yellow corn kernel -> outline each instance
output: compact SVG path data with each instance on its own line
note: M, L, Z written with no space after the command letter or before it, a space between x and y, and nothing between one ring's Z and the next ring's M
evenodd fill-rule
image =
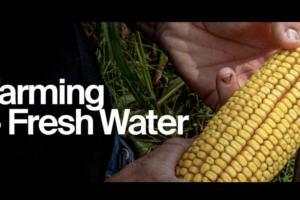
M296 71L292 69L288 72L296 78L298 78L299 77L299 73Z
M205 161L207 163L211 165L215 164L214 163L214 159L212 157L208 156Z
M292 67L292 65L286 62L283 62L281 65L281 67L285 67L287 69L291 69Z
M271 109L275 108L274 107L274 102L271 100L267 98L266 97L263 101L263 103L269 107ZM271 97L274 95L269 95L267 96Z
M224 124L220 124L218 127L217 131L219 132L223 132L227 126Z
M269 149L265 146L263 145L261 145L260 151L266 156L268 156L270 153Z
M266 158L265 157L261 152L256 152L255 158L256 157L262 164L264 162Z
M267 99L271 101L275 104L276 104L278 100L277 97L272 94L268 94L270 95L267 95Z
M197 174L194 176L194 180L192 181L197 182L201 182L203 177L202 176L201 174Z
M234 141L234 140L230 142L230 146L234 148L238 153L242 150L242 145L236 141Z
M188 168L192 166L192 161L190 160L185 160L182 165L183 167Z
M285 94L284 98L285 97L289 100L290 100L291 103L294 104L296 103L296 99L292 93L289 93Z
M291 84L286 80L282 79L280 79L279 84L287 90L289 90L291 88Z
M286 150L287 146L287 144L285 140L281 139L280 139L278 144L279 144L280 147L284 150Z
M243 110L247 113L250 114L254 113L253 112L253 109L251 107L247 106L245 106Z
M243 173L238 173L237 178L240 182L246 182L247 180L247 179Z
M280 101L288 107L286 108L292 108L292 104L289 99L285 98L284 98Z
M213 181L214 182L217 180L218 176L218 175L211 171L207 171L205 174L206 177L210 179L209 180Z
M193 165L199 168L201 167L204 162L203 160L196 158L195 158L192 163Z
M227 164L226 162L219 158L215 160L215 164L221 168L224 169L226 168Z
M195 174L199 172L199 168L195 166L191 166L190 168L189 166L189 172L191 172L191 173Z
M188 181L192 181L194 177L194 174L190 173L188 173L184 175L184 179Z
M266 97L266 93L265 95L263 92L258 92L257 95L263 99L267 98Z
M236 155L238 156L234 159L238 161L240 165L244 167L247 166L247 161L244 157L244 155L243 157L240 153L239 155Z
M283 87L279 85L276 85L275 88L276 89L283 94L287 93L286 92L286 89Z
M208 157L207 153L203 152L204 151L200 151L197 153L197 157L204 160Z
M225 173L226 171L228 175L229 174L232 178L236 177L237 173L235 169L233 167L229 166L225 169Z
M241 156L242 154L246 160L251 161L253 157L252 156L247 150L245 150L241 152Z
M237 115L234 119L234 121L235 121L242 125L242 126L245 125L246 122L244 121L246 120L238 116Z
M285 114L288 112L288 108L287 107L284 103L280 102L278 102L276 106L277 107Z
M226 130L227 133L233 136L236 136L237 134L237 130L235 128L231 127L227 127Z
M181 168L180 171L180 175L185 176L183 175L187 174L188 170L189 169L183 168Z
M273 159L270 157L266 157L266 159L265 163L269 166L273 165Z
M232 160L232 157L228 154L225 152L223 152L220 157L220 158L224 160L227 164L231 162L230 161Z
M277 145L278 143L278 141L276 137L272 135L270 135L268 139L273 145Z
M265 84L263 80L259 79L257 79L253 81L255 83L259 85L259 86L263 86Z
M219 176L223 179L221 180L224 180L224 182L232 182L232 178L231 177L228 173L224 172Z
M201 150L207 153L211 153L210 152L213 148L211 145L207 144L203 144L200 146L200 150Z
M226 146L230 145L229 144L229 143L226 139L222 138L221 137L218 141L221 145Z
M207 177L203 177L202 180L202 182L211 182Z
M271 93L278 99L281 99L282 98L282 94L279 90L275 89L273 89Z
M265 146L270 150L271 150L275 147L274 146L269 140L265 140L264 143Z
M285 60L285 62L292 64L295 64L296 63L296 59L293 57L287 57Z
M251 137L255 140L260 144L263 144L263 139L257 134L256 134Z
M286 128L286 129L290 128L290 124L286 119L282 119L281 122Z
M279 140L283 137L282 133L277 129L273 129L273 134L272 132L273 136L274 136Z
M200 169L201 174L203 174L208 171L210 170L211 167L212 166L206 163L204 163Z
M273 110L273 112L274 112L281 118L285 117L284 116L284 112L283 114L282 110L277 107L276 106Z
M268 117L276 123L280 122L281 118L277 115L279 114L274 113L276 112L271 112Z
M206 141L206 143L212 146L212 147L216 145L217 141L217 139L213 137L209 137ZM199 147L196 152L196 146L195 149L191 149L193 150L191 151L195 153L199 151Z
M220 175L223 171L220 167L216 165L212 165L211 167L211 171L218 175Z
M262 171L266 170L267 168L267 164L265 163L263 163L260 168Z

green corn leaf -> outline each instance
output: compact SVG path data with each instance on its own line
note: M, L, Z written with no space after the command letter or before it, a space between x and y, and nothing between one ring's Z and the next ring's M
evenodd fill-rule
M119 113L122 113L124 109L124 105L126 105L130 104L130 103L135 101L135 99L133 95L125 95L123 96L114 103L113 104L113 108L115 108L119 110Z
M135 155L139 156L137 157L142 157L151 151L151 149L157 148L156 147L156 145L154 145L148 142L143 141L132 135L129 135L130 143L131 143L133 147L132 150L134 151Z
M142 92L142 90L137 83L139 82L137 78L132 72L126 61L125 57L121 49L120 42L120 36L118 27L116 23L114 22L109 22L108 25L108 35L111 46L113 50L114 59L115 59L118 65L122 75L124 79L124 81L128 88L131 92L138 103L146 110L154 110L155 114L159 113L154 108L147 100Z
M159 101L158 99L158 104L159 106L169 98L173 94L185 84L180 77L177 78L171 81L169 85L168 86L168 87L163 96Z

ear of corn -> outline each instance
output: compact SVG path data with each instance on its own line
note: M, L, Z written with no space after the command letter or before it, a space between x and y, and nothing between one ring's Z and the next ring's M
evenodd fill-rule
M279 172L291 157L299 149L300 139L300 46L296 50L290 51L281 49L267 61L263 64L262 68L249 79L228 101L217 113L206 126L203 131L188 150L182 157L176 169L176 177L193 182L269 182Z

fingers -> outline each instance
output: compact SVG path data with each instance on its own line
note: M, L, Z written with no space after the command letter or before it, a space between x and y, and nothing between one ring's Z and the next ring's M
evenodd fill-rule
M187 139L181 138L172 138L164 142L164 144L160 147L163 147L165 152L168 152L167 155L164 155L165 159L167 159L168 164L172 165L173 169L174 167L174 170L182 156L188 149L197 138L195 137ZM173 176L168 176L168 182L189 182L187 181L182 179L178 179L176 176L172 175Z
M178 146L178 148L176 148L176 153L173 153L179 156L178 157L178 161L181 157L188 149L196 139L197 138L190 138L186 139L182 138L172 138L167 140L162 144L165 145L170 145L171 148L175 147L173 146Z
M156 148L160 150L160 154L163 155L167 160L168 158L168 163L174 165L172 166L176 166L182 156L188 149L196 139L197 138L191 138L187 139L181 138L172 138L167 140L163 143L163 145L158 148Z
M285 49L294 49L300 46L300 22L274 22L271 24L272 30L272 32L275 39L280 46Z
M234 93L236 91L240 88L235 72L230 68L223 68L218 72L216 80L217 89L219 100L219 105L217 106L217 110L219 110L221 106L223 106Z

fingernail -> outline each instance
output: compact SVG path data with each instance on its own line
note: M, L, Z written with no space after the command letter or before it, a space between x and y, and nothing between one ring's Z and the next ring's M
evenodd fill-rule
M230 74L231 75L227 75L223 77L222 78L223 82L227 83L225 84L230 84L232 75Z
M285 33L285 37L291 40L299 40L299 35L297 31L293 29L289 28L288 28Z

